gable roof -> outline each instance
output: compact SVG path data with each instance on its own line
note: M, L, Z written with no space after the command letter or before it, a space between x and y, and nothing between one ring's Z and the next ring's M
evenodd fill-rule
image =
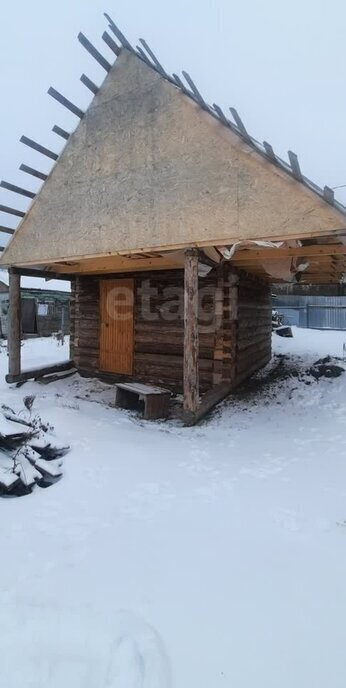
M299 238L346 230L346 210L335 200L331 189L322 190L302 175L296 157L290 153L291 166L276 157L269 144L260 144L248 135L237 113L233 110L238 125L230 121L218 107L207 105L189 76L185 73L190 89L177 77L168 76L143 40L142 45L150 56L149 60L142 47L135 51L109 17L110 27L122 44L122 50L114 43L114 52L120 53L113 67L104 65L108 75L73 135L69 136L64 150L5 251L0 262L5 265L46 263L109 254L164 249L194 244L211 245L255 238Z

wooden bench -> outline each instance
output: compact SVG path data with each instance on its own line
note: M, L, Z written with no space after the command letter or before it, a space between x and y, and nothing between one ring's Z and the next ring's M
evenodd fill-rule
M143 417L146 419L155 419L167 417L169 409L169 403L171 395L170 391L166 389L138 383L116 383L116 406L126 409L132 409L143 410Z

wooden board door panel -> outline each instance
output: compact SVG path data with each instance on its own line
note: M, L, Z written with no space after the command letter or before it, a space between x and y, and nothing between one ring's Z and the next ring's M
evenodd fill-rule
M100 369L107 372L123 374L133 374L134 333L134 279L117 279L115 280L100 280Z

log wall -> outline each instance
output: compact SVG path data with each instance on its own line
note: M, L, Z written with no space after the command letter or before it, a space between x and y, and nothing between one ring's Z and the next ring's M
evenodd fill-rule
M183 379L184 325L184 280L183 271L168 271L161 273L152 273L136 280L135 293L135 341L134 374L137 379L170 387L177 391L182 391ZM199 289L204 295L200 299L202 315L199 326L199 356L200 386L203 391L211 387L213 383L214 319L212 303L215 296L216 279L199 279Z
M269 284L244 273L240 273L238 292L238 310L236 368L236 375L235 382L238 384L268 363L271 357L272 310L271 303L271 289Z
M84 278L77 277L75 281L75 286L72 301L72 305L71 314L74 313L74 332L72 350L73 348L73 359L77 368L92 372L98 371L99 367L99 324L100 318L99 311L100 307L99 286L98 280L94 278Z
M200 389L202 393L223 382L236 384L270 360L271 342L271 317L270 288L259 281L237 274L228 265L212 271L207 277L199 278L199 373ZM134 364L133 377L139 381L165 386L176 392L182 392L183 384L184 322L184 277L182 269L128 274L135 279L134 304ZM77 277L71 295L71 355L82 374L99 376L109 380L130 379L125 376L113 375L100 371L99 364L100 314L99 277ZM104 276L113 279L123 275Z

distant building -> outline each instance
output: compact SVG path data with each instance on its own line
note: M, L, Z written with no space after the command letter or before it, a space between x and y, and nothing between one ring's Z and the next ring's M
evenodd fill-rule
M22 314L22 332L24 336L48 336L55 332L62 331L68 335L70 324L70 291L69 284L59 280L47 280L27 277L22 279L23 285L21 292ZM8 329L9 293L9 279L7 271L0 271L0 337L7 338Z

